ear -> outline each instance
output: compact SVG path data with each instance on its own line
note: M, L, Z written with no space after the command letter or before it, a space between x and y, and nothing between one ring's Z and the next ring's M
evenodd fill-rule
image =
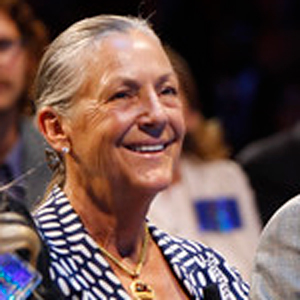
M41 133L42 133L46 140L53 149L59 152L62 152L63 147L69 146L68 136L65 131L63 124L63 120L53 108L49 107L44 107L39 111L37 120L39 129Z

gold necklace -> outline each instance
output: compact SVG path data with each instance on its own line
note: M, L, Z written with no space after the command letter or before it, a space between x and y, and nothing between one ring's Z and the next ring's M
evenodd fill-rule
M151 300L155 298L155 294L154 291L150 285L138 279L140 275L146 256L148 246L150 238L149 230L146 224L145 226L145 236L142 247L139 259L137 264L134 270L129 269L126 265L122 264L119 260L104 248L98 244L100 251L108 258L113 262L122 270L130 276L133 280L130 286L130 290L132 294L136 300Z

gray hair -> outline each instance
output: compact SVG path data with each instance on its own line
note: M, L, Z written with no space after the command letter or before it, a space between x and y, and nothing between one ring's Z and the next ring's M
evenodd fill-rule
M35 88L35 102L37 111L44 107L49 106L53 107L61 116L67 116L68 110L72 105L74 99L88 78L87 69L90 61L93 57L93 49L101 44L105 37L109 36L115 33L127 33L131 31L139 31L158 39L158 38L146 20L134 17L130 17L110 15L102 15L84 19L74 24L62 33L52 42L42 58L36 77ZM53 186L57 184L63 187L65 180L65 167L62 155L50 149L45 152L49 167L53 170L53 177L46 190L45 197L51 190Z
M126 33L132 30L136 30L155 37L156 35L146 20L134 17L130 17L110 15L101 15L99 16L84 19L74 24L58 36L51 44L42 58L37 74L35 85L35 102L37 110L45 106L51 106L55 108L59 114L65 115L67 110L72 105L71 101L85 81L86 77L87 60L92 57L91 49L100 43L106 37L114 33Z

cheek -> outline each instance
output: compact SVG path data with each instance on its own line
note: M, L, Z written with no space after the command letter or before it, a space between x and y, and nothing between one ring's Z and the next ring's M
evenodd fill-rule
M89 153L93 153L96 149L99 150L100 145L104 145L103 141L107 133L107 129L108 125L105 116L96 112L98 111L96 109L93 111L86 112L78 118L74 117L71 125L72 131L70 135L72 146L76 152L80 155L84 156Z
M108 110L92 104L84 107L77 106L76 112L73 112L70 137L72 145L72 149L79 162L80 160L83 164L87 164L89 169L92 170L106 169L110 167L113 157L114 150L117 148L119 142L124 134L129 123L127 115L113 109Z
M105 121L104 121L94 126L88 126L91 124L94 124L94 121L89 124L84 123L83 127L78 124L78 131L74 127L73 133L71 137L71 143L72 153L74 157L76 162L82 170L86 170L86 172L92 176L103 174L105 174L106 165L108 164L109 158L112 152L111 141L112 137L108 134L107 125Z
M171 111L170 116L170 121L177 135L180 140L183 140L186 130L186 124L183 111L181 108L179 108Z

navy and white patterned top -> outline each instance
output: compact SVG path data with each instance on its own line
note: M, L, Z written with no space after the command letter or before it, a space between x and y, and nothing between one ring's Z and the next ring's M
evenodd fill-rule
M36 211L34 215L38 229L49 249L51 262L50 273L51 277L62 291L66 299L76 300L117 299L127 300L131 299L119 280L102 254L96 243L89 235L85 229L79 217L73 209L65 194L59 187L55 187L50 194L46 202ZM149 231L178 280L186 289L191 299L203 299L203 288L211 284L217 284L223 300L248 299L249 286L241 278L236 271L229 267L224 259L212 250L198 243L171 236L149 224Z

